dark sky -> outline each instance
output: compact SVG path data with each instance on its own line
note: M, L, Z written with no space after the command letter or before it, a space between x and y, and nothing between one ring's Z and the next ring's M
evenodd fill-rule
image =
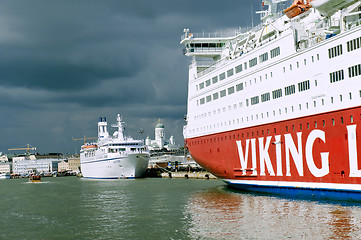
M40 154L51 152L76 153L82 142L75 142L71 139L85 136L97 137L97 121L100 116L106 116L109 123L114 123L117 112L122 115L127 124L127 134L140 139L139 128L145 129L144 138L148 135L154 140L154 129L159 117L165 126L166 136L174 135L178 144L183 144L182 128L184 123L182 118L186 112L188 69L189 59L182 55L182 47L179 43L185 27L189 28L191 33L204 32L223 32L252 25L251 11L261 10L261 0L228 0L224 1L186 0L181 1L117 0L2 0L0 4L0 152L12 153L6 149L32 144ZM254 15L254 23L258 23L259 16Z

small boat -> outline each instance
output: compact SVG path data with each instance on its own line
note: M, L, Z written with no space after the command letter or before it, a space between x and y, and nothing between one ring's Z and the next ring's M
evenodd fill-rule
M41 176L36 174L31 174L29 177L29 181L34 183L35 182L41 182Z

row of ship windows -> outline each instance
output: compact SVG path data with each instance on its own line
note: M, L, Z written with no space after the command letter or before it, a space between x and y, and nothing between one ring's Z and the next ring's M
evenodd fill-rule
M361 48L361 37L357 37L359 38L356 38L347 42L347 51L350 52L357 49ZM328 55L330 59L341 55L343 54L342 44L341 44L334 47L328 49Z
M246 122L270 117L270 112L266 112L266 113L257 114L249 116L228 122L228 125L237 124ZM190 133L196 133L200 131L212 130L212 125L211 125L204 127L190 130ZM211 112L207 112L209 113L205 113L195 116L194 119L196 120L206 118L207 116L211 116ZM290 106L292 107L285 107L284 110L284 114L293 113L295 110L295 106ZM227 126L227 122L222 122L213 125L213 128L217 128L225 126ZM213 110L214 115L218 113L219 114L222 112L226 112L226 107L223 107L223 109ZM278 113L278 115L282 115L282 109L278 109L278 111L274 110L271 112L275 117ZM337 98L339 99L339 103L344 101L344 97L341 93ZM336 98L332 97L330 97L330 102L331 104L336 103ZM304 108L309 109L310 108L310 104L306 101ZM325 104L325 100L323 97L320 102L320 103L323 107ZM315 99L312 104L315 109L317 106L317 102ZM349 92L348 96L351 101L353 99L352 94L353 93ZM299 110L302 111L302 104L299 104L298 107ZM228 111L232 110L232 106L228 106ZM233 109L237 109L237 104L234 104ZM361 90L359 90L359 96L361 99ZM242 103L239 103L240 108L242 105Z
M316 60L318 61L320 60L320 56L318 53L316 56ZM313 56L311 56L311 60L313 64L315 61L315 57ZM289 70L291 71L293 70L293 66L291 63L289 66ZM306 67L307 64L307 59L302 59L304 60L303 62ZM300 68L300 64L297 60L296 65L297 66L295 67ZM286 67L283 67L283 72L286 73Z
M234 73L238 73L242 72L242 71L247 69L247 65L250 67L257 65L257 57L248 61L248 64L246 62L228 70L227 71L222 73L207 80L206 81L196 85L196 89L197 91L216 83L223 80L227 77L230 77L234 75ZM270 52L271 58L273 58L279 55L280 55L280 46L276 48L271 50ZM264 62L268 60L268 52L264 53L259 56L259 60L260 62Z
M267 128L266 132L264 129L257 131L252 131L245 133L240 134L240 133L227 136L216 137L212 137L202 140L198 140L190 141L189 144L192 145L196 145L208 143L225 141L230 140L236 140L236 139L253 137L264 136L265 134L270 135L272 130L272 134L277 134L277 128L273 128L273 130L268 128ZM287 132L292 131L296 131L296 127L298 126L298 131L302 131L304 127L303 124L295 125L294 124L289 126L285 126L285 131ZM319 128L318 121L315 121L311 123L306 123L307 129L310 129L312 124L313 124L314 128ZM339 124L346 124L346 118L340 116L339 120ZM354 123L356 120L353 115L349 115L349 123ZM336 124L337 119L333 118L331 120L332 127L333 125L334 127L337 123ZM322 120L321 125L322 123L322 127L326 127L326 120ZM360 113L359 120L360 122L361 120L361 115Z
M239 73L247 69L247 62L245 62L237 66L234 69L232 68L227 71L220 74L197 85L196 86L197 90L200 90L211 85L223 80L227 77L230 77L234 75L234 72ZM347 42L347 51L350 52L357 49L361 48L361 37L353 39ZM328 50L329 58L333 58L342 55L343 51L342 48L342 44L333 47ZM276 47L270 51L271 59L279 55L280 55L280 47ZM264 62L268 60L268 52L262 54L258 57L260 63ZM248 61L249 67L257 66L257 57ZM319 54L317 54L315 59L319 60L320 58ZM300 66L299 62L295 63L298 69ZM304 65L307 65L307 61L308 60L304 59ZM310 61L314 62L314 56L312 56ZM282 71L286 72L286 68L284 66ZM292 70L292 66L290 63L290 70Z
M221 97L232 94L235 92L243 90L244 86L246 87L248 82L244 82L228 88L221 91L208 96L204 98L199 98L201 99L197 100L197 105L202 105L213 100L215 100ZM298 83L298 85L299 91L303 91L309 89L309 81L304 81L306 82L302 82L300 87L300 83ZM289 86L285 88L285 95L289 95L295 93L295 91L294 86ZM274 91L273 92L272 94L274 99L277 98L282 97L282 90L279 89ZM211 85L210 79L200 84L199 83L200 88L204 88L204 86L207 86ZM223 73L219 75L221 80L225 79L225 73ZM218 76L214 77L215 78L216 78L214 82L212 79L212 83L219 81L218 80ZM320 57L318 53L316 56L316 60L320 60ZM314 56L311 56L311 61L314 62L315 60ZM307 65L307 61L308 60L304 59L304 65ZM299 62L296 63L297 68L301 67L300 66ZM254 78L254 83L257 83L258 78ZM259 80L261 83L262 79L262 76L259 76ZM271 71L270 74L271 78L273 77L273 73ZM267 79L269 75L265 74L265 79ZM286 67L283 67L283 71L286 72ZM249 82L250 86L252 84L252 80L250 80ZM292 64L290 64L290 70L292 70ZM266 97L263 99L267 99L267 96L263 96ZM316 84L317 86L317 81ZM198 89L198 84L197 87ZM262 95L261 98L262 100Z
M237 92L243 90L243 83L241 83L236 85L212 94L198 100L197 101L197 105L202 105L206 103L213 101L211 100L216 100L220 97L225 97L227 94L230 95L237 91ZM308 80L298 83L298 91L301 92L310 89L310 82L311 81ZM295 93L295 85L291 85L284 88L285 94L285 96L290 95ZM277 89L272 91L272 98L275 99L282 97L282 89ZM270 92L266 92L268 93L261 94L261 102L265 102L270 100L271 98ZM250 98L251 100L251 105L258 104L259 102L259 96L257 96ZM249 106L249 99L246 99L246 106ZM315 80L315 86L317 86L317 80Z
M330 76L330 82L332 83L337 82L343 80L344 80L344 69L333 72L329 74ZM352 66L348 68L348 77L351 78L361 75L361 64L357 64L357 65Z

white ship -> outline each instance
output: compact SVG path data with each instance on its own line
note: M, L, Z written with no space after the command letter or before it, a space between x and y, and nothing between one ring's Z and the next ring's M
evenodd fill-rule
M262 23L255 28L237 31L233 35L197 34L185 29L181 41L184 46L183 54L192 58L189 70L187 113L187 124L184 128L184 137L191 155L198 163L231 186L245 190L279 193L330 196L346 199L361 199L361 20L361 0L295 0L292 5L282 12L278 8L285 0L264 0L265 11L260 11Z
M117 128L112 137L109 134L107 128L107 123L106 118L100 118L98 124L98 139L97 143L86 144L81 147L80 156L81 171L84 178L108 179L129 178L135 178L143 176L147 168L149 160L149 153L142 140L136 140L132 138L124 136L124 123L122 120L119 114L117 116L117 124L111 126Z

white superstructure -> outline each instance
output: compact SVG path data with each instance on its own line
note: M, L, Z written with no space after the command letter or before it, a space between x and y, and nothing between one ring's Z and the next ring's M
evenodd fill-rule
M294 119L359 106L361 99L361 84L359 80L361 73L361 59L359 50L361 46L361 1L319 0L309 2L313 7L305 8L305 11L290 17L275 12L278 3L283 1L263 1L269 8L260 12L263 23L255 28L245 31L238 31L232 36L223 36L208 34L192 34L185 28L181 43L186 46L183 51L186 56L193 57L189 69L187 125L184 129L184 137L188 139Z
M105 118L100 118L98 125L98 142L96 143L86 144L82 146L80 153L80 158L81 170L83 177L88 178L110 179L125 178L134 178L143 176L147 168L149 160L149 153L142 140L136 140L132 138L124 136L124 123L118 113L117 118L117 124L111 126L117 128L117 131L113 132L113 136L108 135L107 122Z

